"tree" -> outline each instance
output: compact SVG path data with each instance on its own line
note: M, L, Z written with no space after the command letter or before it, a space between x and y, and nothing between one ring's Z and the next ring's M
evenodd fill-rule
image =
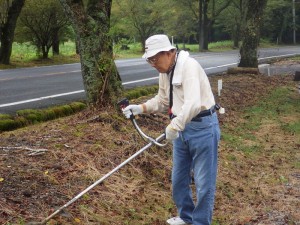
M188 16L190 12L188 8L187 7L183 7L180 5L175 5L174 8L175 10L170 15L169 19L166 24L165 29L167 33L173 36L174 36L175 42L177 44L180 40L183 44L183 49L185 49L185 44L186 42L187 44L191 37L196 36L197 32L196 22L194 18L189 16Z
M0 10L1 14L0 21L0 39L1 43L0 50L0 64L10 64L10 59L12 50L12 46L14 38L14 33L16 26L17 20L20 13L24 4L25 0L1 0L0 3Z
M58 0L40 0L40 4L36 4L36 0L27 0L23 10L20 16L20 22L19 26L24 28L22 30L22 35L27 37L36 47L38 51L38 53L41 52L44 59L48 58L49 51L52 46L54 46L54 52L59 54L58 44L59 46L59 31L63 28L68 24L68 20L64 14L61 6Z
M197 20L197 28L199 47L199 51L208 50L208 44L210 40L213 36L213 25L215 21L222 11L228 7L233 0L175 0L183 7L189 7L191 14L186 16L190 17L189 18L193 17L196 22Z
M128 27L133 26L138 37L141 42L142 46L143 53L145 49L145 40L150 36L158 32L162 33L162 31L164 26L164 22L169 15L170 6L169 1L163 0L142 1L138 0L116 0L116 3L120 10L117 10L120 12L121 16L127 18L122 22L125 22Z
M233 42L233 48L239 48L239 42L241 39L241 30L244 12L245 8L245 4L242 3L246 0L233 0L229 6L223 11L217 19L215 24L221 34L221 35L225 36L229 35L231 38Z
M221 13L223 11L228 7L233 0L199 0L199 50L208 50L208 45L211 40L212 42L213 36L213 24L214 26L215 21Z
M251 67L256 68L258 67L257 50L259 44L260 36L260 27L262 19L263 12L266 6L268 0L246 0L245 2L246 10L244 22L243 24L244 28L243 30L242 45L240 49L240 53L241 59L238 67Z
M79 49L81 61L81 66L84 85L88 101L90 104L94 104L100 107L108 106L114 104L118 99L122 93L122 86L120 77L113 59L112 40L109 34L110 24L111 8L112 0L60 0L61 3L66 13L71 20L79 43Z
M292 17L292 0L286 1L288 0L269 0L266 9L263 23L262 35L270 40L274 42L281 43L285 42L292 41L292 32L293 28Z

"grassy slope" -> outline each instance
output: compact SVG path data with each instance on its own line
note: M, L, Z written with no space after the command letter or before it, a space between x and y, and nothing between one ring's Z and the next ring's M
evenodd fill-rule
M218 184L216 207L216 217L220 224L294 224L299 223L300 219L297 209L299 205L296 194L299 187L299 169L300 125L299 121L300 115L300 99L295 83L291 82L287 83L278 76L256 82L258 78L254 76L244 77L234 78L230 88L226 89L224 95L230 95L229 112L223 120L223 138L220 149L220 172Z
M220 146L220 163L214 224L295 224L300 221L296 209L300 207L297 198L299 187L299 150L300 145L299 134L299 95L290 77L278 77L266 78L251 76L223 76L210 78L216 94L216 80L222 78L224 88L218 100L226 107L226 115L220 117L222 132L222 140ZM62 205L96 180L128 157L144 145L131 124L114 111L94 112L87 110L76 115L13 131L0 134L0 224L21 224L30 220L41 220L57 207ZM136 159L116 174L68 208L69 213L62 217L57 217L49 223L51 224L165 224L165 219L177 213L170 196L171 146L163 149L152 148ZM163 130L168 121L164 115L159 114L154 117L143 117L140 121L146 131L155 136ZM13 67L52 64L56 62L77 62L79 57L74 57L74 61L69 61L72 56L67 53L67 57L60 57L45 61L35 60L24 61L24 55L17 55L13 60ZM47 153L37 156L29 156L27 147L34 149L45 148ZM272 94L271 100L263 99L271 90L284 86ZM121 57L123 53L115 52ZM133 56L141 55L133 52Z
M299 188L299 149L300 145L299 134L299 119L300 115L299 94L291 76L279 76L269 77L249 75L223 75L210 78L215 94L217 79L223 79L223 88L221 97L216 98L226 109L226 114L220 116L222 135L219 158L219 171L214 220L214 224L296 224L300 219L296 211L299 206L297 195ZM25 221L40 220L51 213L55 207L63 205L86 187L145 145L129 122L109 108L106 112L99 112L86 110L73 116L56 120L0 134L0 181L0 224L21 224ZM165 224L165 219L177 213L171 198L170 190L171 156L171 145L162 149L155 147L144 153L102 184L91 191L67 209L69 213L55 218L49 224L102 224L130 224L134 225L145 224ZM165 115L159 114L152 116L144 116L137 119L146 133L157 136L169 121ZM47 149L46 153L38 156L29 156L25 147L36 149ZM23 146L23 149L9 148L17 146Z

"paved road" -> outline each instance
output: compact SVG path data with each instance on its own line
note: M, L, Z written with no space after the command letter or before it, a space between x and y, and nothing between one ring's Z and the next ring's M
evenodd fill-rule
M84 99L86 94L84 92L80 63L70 64L51 66L5 70L0 70L0 113L14 113L16 110L28 108L41 108L59 104L64 104L72 101ZM117 60L115 61L122 79L123 84L125 88L130 88L138 86L157 84L158 78L158 73L149 65L142 58L136 59ZM238 51L226 51L228 52L211 53L213 52L191 54L204 68L208 75L211 75L225 71L230 67L236 66L239 61L239 55ZM300 46L285 47L264 49L259 50L259 57L261 64L272 58L277 57L285 57L298 54L300 56Z

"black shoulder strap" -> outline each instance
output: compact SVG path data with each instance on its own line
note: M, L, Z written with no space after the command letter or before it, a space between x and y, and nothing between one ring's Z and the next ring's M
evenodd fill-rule
M177 59L179 53L177 52L176 51L175 62L175 63L171 71L170 78L170 85L169 100L169 108L168 113L171 120L174 116L172 112L173 100L173 87L172 83L175 67L176 67Z

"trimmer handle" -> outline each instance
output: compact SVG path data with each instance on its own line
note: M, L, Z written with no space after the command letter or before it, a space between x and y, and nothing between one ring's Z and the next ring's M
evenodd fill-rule
M129 100L127 98L125 98L121 100L116 104L121 108L119 109L123 109L126 108L129 104ZM132 114L132 110L129 111L131 111L130 120L133 121L134 117L133 112Z
M166 136L164 133L157 138L155 139L151 137L146 135L140 128L137 124L135 118L131 110L130 120L132 121L132 122L135 128L143 139L160 147L163 147L168 143L162 144L158 142L161 141L165 140ZM116 104L122 109L123 109L129 105L129 100L127 98L125 98L121 100Z
M122 109L128 106L129 104L129 100L126 98L125 98L121 100L116 104Z

